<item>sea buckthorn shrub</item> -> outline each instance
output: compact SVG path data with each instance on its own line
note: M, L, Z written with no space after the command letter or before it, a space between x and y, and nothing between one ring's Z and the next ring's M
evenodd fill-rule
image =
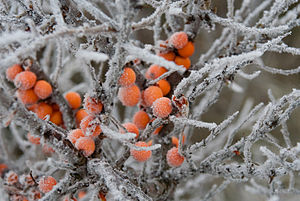
M299 161L300 145L299 128L300 109L299 69L300 43L298 34L300 25L299 17L300 3L295 0L243 0L239 1L183 0L139 0L100 1L92 0L37 0L31 1L1 0L0 5L0 168L0 201L35 200L51 201L90 200L183 200L261 201L299 200Z

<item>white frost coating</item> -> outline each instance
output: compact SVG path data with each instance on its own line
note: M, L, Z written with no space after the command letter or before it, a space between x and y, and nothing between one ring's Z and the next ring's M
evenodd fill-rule
M30 33L18 30L19 31L15 31L11 33L4 33L0 35L0 44L1 46L10 44L11 43L16 42L20 42L24 43L24 41L31 38L33 36Z
M185 72L186 69L183 67L176 65L174 62L168 61L161 57L153 54L150 52L146 50L129 44L125 44L124 47L126 51L128 51L129 54L134 56L144 61L162 66L169 70L177 71L177 72L181 73Z
M82 58L88 61L92 61L91 60L98 62L103 62L107 60L108 60L108 56L106 54L102 53L96 52L85 50L79 50L76 55L77 57Z
M239 85L235 82L233 82L229 84L229 88L233 90L235 92L240 93L244 92L244 89Z
M195 120L184 118L172 116L170 116L170 120L175 123L181 124L185 124L190 125L201 128L201 127L204 128L209 128L207 129L211 130L217 127L217 124L215 123L209 123Z
M137 146L133 144L127 143L126 146L127 144L129 148L132 149L139 151L150 151L155 150L161 148L161 145L159 144L151 145L153 146L143 147Z
M101 124L101 128L103 132L106 136L110 138L119 140L123 142L123 141L132 139L136 137L136 134L134 133L126 133L122 134L118 132L111 130L110 128L103 124Z

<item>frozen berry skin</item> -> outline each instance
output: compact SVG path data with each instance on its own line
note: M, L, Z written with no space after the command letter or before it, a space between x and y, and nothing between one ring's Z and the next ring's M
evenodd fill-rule
M168 71L163 67L155 64L154 64L150 66L147 70L145 74L146 79L153 80L159 77Z
M141 96L141 94L140 90L137 85L133 85L129 87L123 87L119 88L118 97L121 102L124 106L133 106L137 105L140 100Z
M133 117L133 122L138 128L139 129L145 129L150 120L150 118L148 114L144 111L140 110L141 111L136 112L134 116Z
M57 183L55 179L51 176L47 176L49 177L45 177L40 180L38 184L40 191L43 191L41 192L46 193L52 190L52 189Z
M17 75L18 74L23 71L22 67L18 64L16 64L10 67L6 70L6 78L10 81L14 81L14 80Z
M84 106L86 110L89 114L97 114L101 113L102 109L103 109L103 105L101 101L94 98L92 98L88 96L86 96L84 100Z
M73 129L75 130L71 130L68 134L67 139L69 140L74 144L76 143L77 139L81 138L79 137L84 137L84 134L81 129Z
M130 152L132 157L136 160L140 162L144 162L148 160L151 156L152 155L152 151L147 151L143 150L139 151L140 150L131 149ZM140 141L138 142L136 142L135 145L141 147L148 147L148 144L146 142Z
M16 75L15 80L14 78L14 83L16 87L22 90L26 90L30 89L35 85L37 77L36 77L35 73L34 73L30 71L23 71Z
M122 124L127 131L131 133L135 133L136 134L136 138L138 138L139 134L139 131L137 126L133 123L127 122L129 123L126 123ZM125 133L125 132L122 128L120 131L121 133Z
M69 105L72 109L76 109L80 107L81 103L81 99L80 95L76 92L69 92L64 95L66 96L64 96L67 101Z
M180 49L187 45L188 41L188 37L186 33L184 32L174 32L176 33L172 34L169 40L170 43L174 48L179 49Z
M178 49L178 53L181 57L185 57L185 58L189 57L193 55L194 51L195 50L194 45L193 43L189 41L187 44L187 45L180 49Z
M75 147L79 150L83 151L83 155L87 157L91 155L92 155L95 150L95 144L94 140L90 137L82 137L78 139L75 144Z
M52 93L52 86L47 81L43 80L38 80L40 81L37 81L34 87L34 91L37 96L41 99L45 99L49 97Z
M124 68L123 74L121 76L119 80L119 84L124 87L126 87L130 86L135 83L136 79L136 75L134 71L130 68Z
M169 98L163 97L158 99L152 104L153 114L157 117L164 118L168 116L172 111L172 107L171 100Z
M161 89L159 87L155 86L151 86L149 87L144 91L143 96L143 101L144 101L146 106L149 107L153 104L153 102L162 97L163 97L163 93Z
M184 161L184 157L178 153L178 148L176 147L174 147L170 149L167 153L167 162L169 166L173 167L177 167L181 166L181 165Z

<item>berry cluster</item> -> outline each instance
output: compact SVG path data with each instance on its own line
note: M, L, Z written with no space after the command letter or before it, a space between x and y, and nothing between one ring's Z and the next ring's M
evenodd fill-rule
M152 64L146 71L144 75L139 74L145 82L141 84L137 82L137 75L135 69L130 65L125 66L118 82L120 86L118 93L118 98L123 105L132 107L138 105L140 109L132 116L132 122L123 123L119 128L119 133L122 134L128 132L136 134L136 141L135 146L140 147L147 147L152 146L152 140L145 142L140 140L140 132L147 128L157 118L167 119L171 113L178 113L170 98L172 86L168 80L168 76L164 76L162 80L160 77L169 71L161 65ZM29 110L33 112L42 120L48 120L60 127L65 128L62 113L58 104L53 101L52 94L53 89L50 83L41 79L39 81L37 75L26 67L17 64L7 69L6 74L7 79L13 83L17 89L16 96L24 105ZM104 110L103 105L98 97L86 94L83 103L80 95L76 92L72 91L65 93L64 97L69 107L73 112L76 123L76 128L68 131L67 139L73 144L75 148L82 153L85 157L89 157L95 152L96 146L95 139L102 133L101 124L99 116ZM183 66L188 70L191 64L189 57L194 53L194 46L192 42L188 40L187 34L183 32L176 32L169 39L161 43L157 54L167 60ZM41 193L46 193L52 190L56 184L56 180L50 176L39 178L38 184L33 177L29 178L36 187L34 190L36 198L41 198ZM172 142L176 147L171 148L166 154L167 162L171 167L179 167L184 161L184 157L178 153L178 138L172 136ZM135 161L144 162L150 159L152 154L152 150L137 150L133 148L129 151ZM8 185L21 185L16 173L9 171L6 175L6 181ZM27 138L31 143L37 145L41 144L41 138L28 131ZM81 190L75 198L73 194L65 196L64 201L81 199L85 196L85 192ZM44 144L43 152L50 153L55 151L52 148ZM0 174L3 175L7 168L6 164L0 164ZM163 125L155 129L153 133L153 137L159 133L163 127ZM105 200L105 196L101 191L98 198ZM16 194L16 199L26 200L26 198ZM153 80L160 78L153 84L148 84Z
M119 80L120 87L118 95L119 99L124 106L135 106L139 104L140 110L133 115L132 123L123 124L127 131L136 134L137 140L139 135L139 130L142 130L146 128L148 124L155 120L155 118L166 118L174 111L173 109L172 102L169 97L171 97L171 85L168 80L167 76L152 85L139 85L135 84L136 80L136 74L132 67L126 66ZM184 32L176 32L167 40L160 43L157 54L167 60L175 62L178 65L182 65L187 71L192 63L189 58L194 52L194 45L188 38L187 34ZM168 70L162 66L152 64L146 71L143 78L149 81L154 80L165 74ZM175 154L175 148L168 151L167 158L168 164L173 167L178 167L184 160L183 156L178 154L178 148ZM148 160L151 156L151 151L140 151L132 149L131 154L134 159L142 162ZM141 141L136 142L135 146L143 147L152 146L152 139L148 143ZM159 126L153 133L153 135L157 135L164 126ZM178 138L177 140L177 148L178 146Z

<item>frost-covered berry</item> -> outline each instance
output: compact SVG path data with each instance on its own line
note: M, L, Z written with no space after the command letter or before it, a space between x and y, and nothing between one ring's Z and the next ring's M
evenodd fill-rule
M0 163L0 175L1 177L3 173L8 167L6 164L2 163Z
M184 32L175 32L174 35L173 33L169 39L169 43L174 47L177 49L180 49L187 45L188 41L188 37L186 33Z
M6 182L10 185L14 185L14 184L18 183L18 176L15 172L11 171L9 171L6 175Z
M138 128L139 129L145 129L150 120L150 118L148 114L144 111L140 110L141 111L136 112L133 117L133 122Z
M178 148L176 147L174 147L170 149L167 153L167 161L168 165L172 166L173 167L179 167L184 161L184 157L178 153Z
M130 68L126 67L128 68L124 68L124 70L119 80L119 84L124 87L127 87L133 84L134 84L134 83L136 79L136 75L134 71Z
M71 130L68 134L67 139L69 140L74 144L76 143L77 139L81 138L79 137L84 137L84 134L81 129L73 129L75 130Z
M80 95L76 92L69 92L64 95L66 96L64 96L67 101L69 105L72 109L76 109L80 107L81 103L81 99Z
M39 103L34 107L33 112L37 114L37 115L40 119L44 119L46 116L47 115L51 116L53 111L52 107L49 104L42 102L40 103Z
M34 93L33 89L23 90L18 89L16 92L16 95L19 100L25 105L35 104L39 100L38 96Z
M22 90L27 90L31 88L35 85L37 77L36 77L35 73L34 73L30 71L23 71L16 75L15 80L14 78L14 83L16 87Z
M131 149L130 152L132 157L136 160L140 162L142 162L146 161L151 157L152 153L152 151L139 150ZM135 145L141 147L148 147L148 144L147 143L143 141L138 141L140 142L136 142Z
M102 130L100 126L100 122L93 116L91 115L89 115L83 119L80 124L80 127L85 135L85 136L96 137L102 132Z
M162 90L163 96L165 96L170 92L171 88L170 83L166 80L163 79L161 80L156 83L161 90Z
M61 125L63 123L62 114L60 111L54 111L50 117L50 121L55 124L57 125Z
M185 67L187 69L189 69L190 65L191 67L191 62L189 58L182 57L180 56L176 56L175 61L175 62L177 65L181 65Z
M51 177L53 176L47 176L49 177L44 177L39 181L38 186L40 191L44 193L46 193L52 190L52 189L57 183L55 179L56 178Z
M136 135L136 137L137 139L139 135L139 131L137 126L133 123L127 122L129 123L126 123L122 124L128 132L133 133L137 134ZM125 132L122 128L120 131L121 133L125 133Z
M77 111L76 114L75 119L76 117L76 124L79 126L82 120L87 116L88 116L88 114L85 109L81 109Z
M192 56L194 52L195 48L194 49L194 45L190 40L183 48L179 49L178 50L178 54L182 57L186 57L184 58Z
M124 106L135 106L139 102L141 95L140 89L135 85L134 85L127 87L123 87L119 88L118 97L121 102Z
M43 80L38 80L40 81L37 81L34 87L34 91L37 96L41 99L45 99L49 97L52 93L52 87L47 81Z
M40 137L36 137L30 134L32 133L28 132L27 135L27 137L28 141L29 141L33 144L39 145L40 143Z
M16 64L10 67L6 70L6 78L10 81L14 81L15 78L17 74L18 74L23 71L22 67L18 64Z
M175 57L176 56L174 52L168 52L166 53L159 53L159 57L160 56L169 61L174 61Z
M175 145L178 149L179 143L179 139L177 137L173 136L172 136L171 140L173 145ZM182 144L184 144L185 138L184 134L182 137Z
M145 74L145 77L148 79L153 80L161 76L162 75L168 71L165 68L155 64L154 64L150 66L147 70Z
M86 96L84 100L84 106L86 110L86 112L90 113L91 114L97 114L101 112L103 108L103 105L100 100L98 100L94 98L92 98L88 96Z
M151 86L149 87L144 91L143 95L143 99L146 106L149 107L153 104L154 101L162 97L163 97L163 95L162 91L159 87L155 86Z
M152 104L153 114L157 117L164 118L168 116L172 111L172 107L171 100L169 98L163 97L158 99Z
M89 137L82 137L80 138L76 141L75 146L78 150L82 150L83 151L83 155L87 157L91 155L92 155L95 150L95 143L93 139Z

